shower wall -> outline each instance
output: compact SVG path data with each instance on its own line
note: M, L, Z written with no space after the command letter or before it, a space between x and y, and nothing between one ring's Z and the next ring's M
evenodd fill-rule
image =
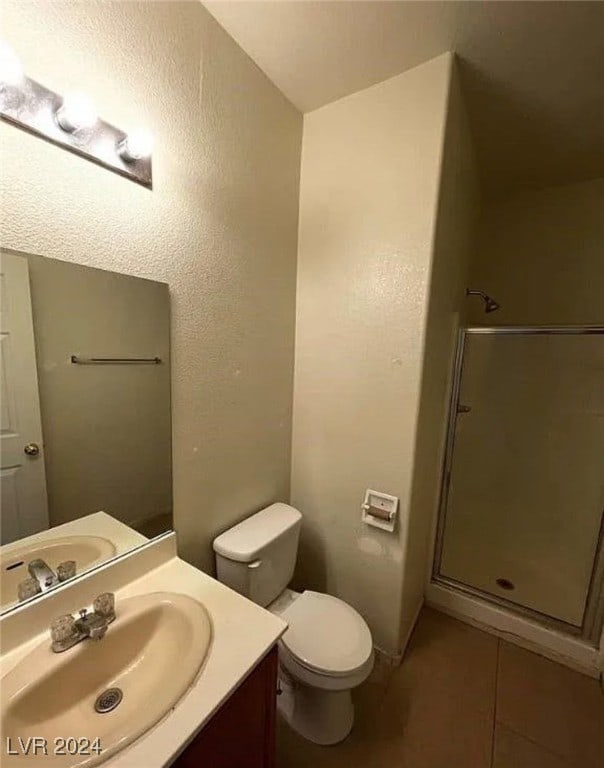
M494 296L501 304L501 309L488 315L488 325L529 324L595 324L604 322L604 177L581 183L523 192L505 200L487 201L483 206L476 250L470 269L469 285L483 289ZM481 301L475 299L468 302L470 324L486 324Z

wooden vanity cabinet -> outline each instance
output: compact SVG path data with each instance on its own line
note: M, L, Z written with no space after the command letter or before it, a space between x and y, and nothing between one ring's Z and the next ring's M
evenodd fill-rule
M273 648L238 687L173 764L177 768L275 768L277 664L277 649Z

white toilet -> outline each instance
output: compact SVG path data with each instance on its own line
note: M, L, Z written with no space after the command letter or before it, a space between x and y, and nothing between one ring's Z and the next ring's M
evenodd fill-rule
M366 680L373 667L374 658L371 634L366 622L352 607L338 598L311 591L297 593L286 588L294 572L302 517L299 511L286 504L276 503L257 513L214 539L218 579L233 589L286 620L290 626L279 643L280 683L279 710L293 729L312 742L327 745L342 741L350 732L355 717L350 690Z

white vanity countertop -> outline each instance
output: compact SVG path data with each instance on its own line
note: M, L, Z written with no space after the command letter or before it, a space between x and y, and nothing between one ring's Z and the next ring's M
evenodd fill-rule
M193 685L173 710L151 729L128 747L100 764L104 768L163 768L171 763L277 641L288 627L284 621L176 557L174 557L115 591L117 616L121 599L154 592L173 592L188 595L204 605L212 620L212 643L201 672ZM1 671L3 675L19 661L38 643L49 637L47 631L24 643L2 657Z
M189 691L170 714L132 745L103 764L115 768L152 768L169 765L265 655L287 629L287 623L181 560L176 558L132 583L116 594L116 611L119 610L119 599L153 591L170 591L189 595L203 604L211 616L213 633L212 644L202 671Z

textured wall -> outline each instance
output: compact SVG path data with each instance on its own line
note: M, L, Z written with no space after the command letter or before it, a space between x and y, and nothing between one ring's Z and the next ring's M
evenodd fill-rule
M304 514L297 583L335 593L356 607L367 618L378 646L395 654L400 648L400 606L409 520L409 508L430 269L451 58L449 53L413 70L305 115L301 178L292 485L292 501ZM401 521L394 536L363 524L360 519L362 497L368 487L401 497Z
M523 193L501 202L494 202L486 207L482 216L477 250L471 265L471 284L490 293L501 303L501 309L488 315L484 315L482 302L474 298L469 306L473 323L501 325L510 324L604 324L604 177L583 183L547 188L539 191Z
M55 89L83 88L93 97L103 118L125 128L142 123L155 133L154 188L151 192L8 125L0 125L2 180L2 242L3 246L169 282L172 300L174 504L180 551L188 560L206 569L212 569L211 537L269 501L288 498L289 486L295 286L301 117L197 2L48 2L44 0L4 0L3 36L20 54L27 74Z
M451 78L444 143L437 218L429 292L429 302L423 358L419 420L415 451L415 460L409 518L409 530L403 578L403 591L401 621L401 635L404 639L409 635L418 605L423 598L427 576L430 572L432 547L431 535L436 524L449 402L452 365L459 325L463 322L466 305L465 290L469 261L473 248L478 222L480 199L476 161L457 66L454 62Z

